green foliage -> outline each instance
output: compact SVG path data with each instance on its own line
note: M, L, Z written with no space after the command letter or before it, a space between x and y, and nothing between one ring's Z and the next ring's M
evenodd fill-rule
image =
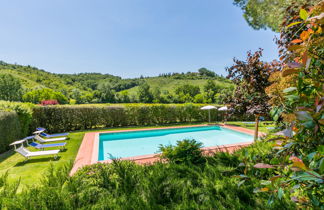
M44 89L39 89L33 90L24 94L23 97L22 96L24 102L29 102L37 104L44 100L57 100L60 104L64 104L68 103L68 99L62 93L53 91L52 89L46 88L42 88Z
M203 76L211 77L215 77L216 75L216 73L212 71L205 68L202 68L198 69L199 74Z
M192 85L202 87L205 83L207 79L211 79L217 83L222 89L230 89L234 86L230 81L210 70L204 68L198 69L199 72L175 73L163 74L157 77L152 77L129 79L125 79L107 74L93 73L69 74L54 74L29 66L16 65L10 64L0 61L0 73L7 76L16 78L23 85L19 92L27 92L24 97L25 101L29 101L35 103L39 103L41 99L37 98L40 92L48 92L51 88L51 98L56 97L60 98L62 104L69 102L78 104L101 103L134 103L138 102L149 103L176 103L201 101L209 104L211 100L206 97L202 100L194 100L195 96L179 95L173 91L183 85ZM223 100L218 100L221 104ZM48 100L48 94L45 99ZM160 91L156 92L157 88Z
M59 97L63 104L69 101L79 104L92 103L128 103L132 102L159 103L172 103L193 102L200 101L205 103L209 103L214 100L204 96L202 101L201 99L194 99L195 96L188 96L187 94L177 95L174 91L178 87L184 85L192 85L202 87L206 79L211 79L216 82L223 89L231 88L233 86L230 81L221 76L219 76L214 72L204 68L198 69L199 72L177 73L164 74L158 77L130 79L123 79L107 74L92 73L72 74L52 74L43 70L38 69L34 67L9 64L0 61L0 70L3 75L12 75L20 81L26 93L24 97L25 101L29 101L38 104L40 99L36 96L39 91L44 89L46 93L49 89L57 94L52 94L51 98L55 97ZM146 82L150 88L148 92ZM154 92L158 88L159 92ZM222 104L222 100L218 100ZM22 92L22 87L19 91Z
M221 87L217 85L216 84L213 80L208 80L206 84L205 86L204 84L204 92L206 93L206 97L207 97L209 101L207 102L211 103L214 103L216 100L217 99L216 94L221 92Z
M20 124L21 131L17 134L19 138L27 136L29 133L30 126L32 121L32 110L34 106L34 105L26 103L14 102L0 101L0 110L4 111L8 111L15 112L17 113Z
M144 83L140 85L138 91L138 97L140 102L147 103L151 103L153 100L153 96L150 90L150 86L146 83Z
M54 132L77 130L86 129L105 127L116 127L120 126L143 125L170 124L168 123L203 121L206 119L206 113L199 109L200 106L195 106L189 109L185 107L190 105L158 105L135 105L113 106L98 105L78 106L62 106L40 107L35 107L33 115L33 124L35 127L40 126L46 127L49 131Z
M280 116L285 116L285 124L289 125L294 132L288 137L277 137L272 140L271 151L267 155L260 158L247 161L245 173L249 177L257 177L260 183L254 192L269 195L268 204L271 206L275 202L287 198L291 199L299 208L314 209L323 209L324 199L323 153L324 135L324 91L323 87L324 75L323 54L324 56L323 27L324 2L323 2L311 9L306 11L303 6L299 11L288 10L287 20L283 23L281 34L280 46L282 50L282 59L285 63L281 76L284 77L295 75L296 81L292 81L282 88L284 98L281 103L275 104L271 114L278 120ZM292 24L297 18L299 23ZM255 165L251 168L251 162Z
M16 78L9 74L0 74L0 100L13 101L20 101L21 99L22 91L22 87L19 79Z
M111 84L107 82L106 83L102 83L98 85L98 97L100 102L108 103L115 102L115 92L112 88Z
M40 126L45 127L51 132L56 132L78 130L108 127L131 126L142 125L159 125L176 123L195 122L204 122L208 120L208 112L205 110L199 110L203 105L195 104L182 104L176 105L172 104L168 105L164 104L125 104L123 105L74 105L49 106L43 107L39 106L35 106L33 110L33 129ZM216 110L211 110L211 120L214 121L222 118L222 113L220 113ZM234 115L228 120L247 120L251 119L251 116L243 115Z
M17 184L8 184L6 176L0 177L0 208L7 209L18 209L22 208L31 209L124 209L209 209L217 208L222 209L282 209L295 209L296 207L292 201L283 194L280 200L274 200L271 206L263 204L268 200L264 193L253 193L253 189L258 185L257 180L252 176L246 179L242 185L236 184L239 179L233 175L243 169L238 163L244 158L251 160L269 153L269 144L259 143L234 154L218 153L213 156L204 156L205 161L198 165L183 163L166 162L168 163L157 162L151 165L140 165L127 161L115 161L110 164L96 164L84 167L71 177L68 174L70 166L55 169L50 168L41 185L37 186L30 186L17 193Z
M184 84L184 85L178 87L175 91L176 95L177 93L178 98L177 102L194 102L194 97L199 94L200 94L200 90L199 86L196 86L188 84Z
M21 137L21 125L19 121L18 115L14 112L10 111L1 111L0 109L0 153L7 151L9 148L9 144L15 141Z
M131 101L131 99L127 90L122 90L124 91L121 91L117 93L116 94L116 101L119 103L130 103Z
M283 22L286 8L293 4L298 5L302 5L306 3L310 5L314 5L321 0L266 0L262 1L256 0L234 0L234 4L238 6L243 10L245 19L252 28L257 29L264 29L268 28L274 31L278 32L280 28L281 23Z
M162 152L161 157L160 155L161 158L173 163L180 164L184 163L187 164L200 164L204 162L205 160L203 157L201 149L202 145L203 144L194 140L184 139L186 140L178 141L176 146L170 145L160 145L160 152Z

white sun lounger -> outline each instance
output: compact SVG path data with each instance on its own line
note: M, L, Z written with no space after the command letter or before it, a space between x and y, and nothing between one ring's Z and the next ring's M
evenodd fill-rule
M41 143L45 143L57 141L63 141L67 139L66 137L57 138L45 139L44 139L38 135L35 135L34 138L35 139Z
M58 154L60 150L54 150L40 151L32 152L28 150L22 146L20 147L19 148L15 150L17 152L23 156L27 159L29 159L29 157L40 156L50 155L54 155L54 159L58 158L57 157L57 153Z

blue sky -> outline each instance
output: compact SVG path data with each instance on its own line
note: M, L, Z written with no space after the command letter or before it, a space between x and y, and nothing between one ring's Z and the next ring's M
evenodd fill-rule
M156 75L160 73L196 71L199 67L205 67L213 70L219 74L225 74L225 67L231 65L233 57L245 60L246 50L256 50L260 47L264 49L264 60L270 61L277 58L277 49L273 40L276 34L268 30L256 31L249 27L242 16L242 11L233 5L231 0L88 0L30 0L26 1L16 0L3 0L1 5L0 22L0 60L11 63L34 66L55 73L101 72L121 76L125 78Z

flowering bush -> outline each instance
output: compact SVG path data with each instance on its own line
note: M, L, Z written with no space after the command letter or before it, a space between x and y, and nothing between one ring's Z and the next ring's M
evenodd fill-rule
M53 105L58 105L59 104L57 100L45 100L41 101L41 103L42 106Z

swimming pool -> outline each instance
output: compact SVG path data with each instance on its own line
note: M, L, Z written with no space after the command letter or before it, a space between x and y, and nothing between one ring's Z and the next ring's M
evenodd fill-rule
M103 133L99 133L99 144L98 159L99 161L115 159L116 158L123 158L146 155L157 153L160 145L175 145L177 141L185 139L194 139L202 143L204 147L216 146L246 142L252 142L253 138L251 135L218 126L200 126L198 127L177 128L167 129L159 129L140 131L123 132Z

